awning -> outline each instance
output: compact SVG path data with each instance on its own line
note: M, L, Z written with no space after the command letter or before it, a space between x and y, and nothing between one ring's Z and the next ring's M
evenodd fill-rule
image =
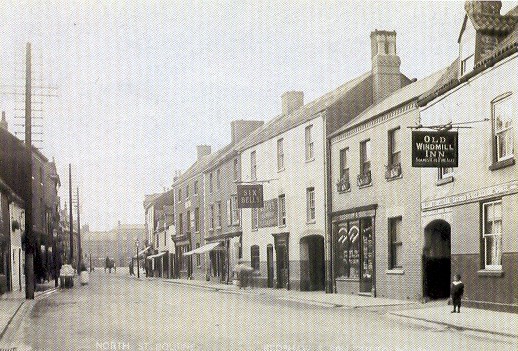
M211 251L221 244L221 242L213 242L200 247L193 250L187 252L182 255L187 256L194 254L199 254Z
M166 254L166 252L160 252L160 253L153 255L148 256L147 259L152 259L160 257Z
M139 252L138 254L139 256L142 255L147 252L150 248L150 246L147 247Z

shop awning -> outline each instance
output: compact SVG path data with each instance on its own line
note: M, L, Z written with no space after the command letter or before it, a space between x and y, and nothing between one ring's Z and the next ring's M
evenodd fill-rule
M147 259L152 259L160 257L166 254L166 252L160 252L160 253L153 255L148 256Z
M200 247L193 250L187 252L182 255L187 256L194 254L199 254L211 251L221 244L221 242L213 242Z
M139 252L138 254L139 256L142 255L147 252L150 248L150 246L147 247Z

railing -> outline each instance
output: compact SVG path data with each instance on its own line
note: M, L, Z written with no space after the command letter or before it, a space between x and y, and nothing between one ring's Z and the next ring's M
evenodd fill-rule
M340 180L336 183L337 188L337 192L342 193L342 192L346 192L350 190L350 183L348 174L344 174Z
M371 171L369 170L362 173L357 176L357 183L359 187L365 186L371 184L372 180L371 175Z
M401 163L396 163L394 164L385 166L386 169L385 174L385 178L388 179L392 179L401 176L402 172Z

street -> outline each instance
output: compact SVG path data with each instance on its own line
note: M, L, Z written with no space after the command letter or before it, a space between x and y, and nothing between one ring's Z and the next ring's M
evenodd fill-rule
M94 272L90 278L90 284L85 286L75 285L73 289L60 290L37 302L32 311L22 322L16 334L15 345L23 345L32 350L308 350L370 350L374 351L397 350L516 350L516 344L508 341L491 339L487 337L441 327L419 326L405 323L388 317L383 310L342 308L311 305L282 300L272 295L211 290L184 286L159 280L137 279L121 273Z

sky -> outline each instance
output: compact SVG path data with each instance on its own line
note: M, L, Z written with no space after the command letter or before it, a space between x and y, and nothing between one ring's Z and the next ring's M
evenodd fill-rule
M196 145L209 144L214 151L230 143L230 121L238 119L270 120L281 112L281 93L291 90L303 91L306 104L370 69L370 33L374 30L395 30L397 34L397 52L401 59L401 71L410 78L423 78L449 65L457 57L457 40L464 16L464 1L421 1L389 2L306 0L268 1L153 1L146 0L118 1L40 1L3 0L0 9L0 108L6 112L10 131L24 131L15 125L23 102L14 92L23 92L23 74L26 43L30 42L33 50L34 85L57 88L34 90L50 96L34 96L35 123L43 126L33 128L44 133L33 137L46 156L56 162L62 185L60 191L62 207L68 200L68 163L72 164L73 188L80 187L81 222L94 230L110 230L118 223L144 223L143 199L145 194L160 192L172 186L175 170L185 170L196 160ZM502 14L518 3L503 2Z

